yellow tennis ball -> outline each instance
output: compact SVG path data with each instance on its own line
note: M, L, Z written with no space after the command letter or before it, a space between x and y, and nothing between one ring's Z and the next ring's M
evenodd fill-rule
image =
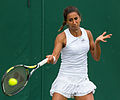
M8 82L10 86L14 86L17 85L18 81L14 78L10 78Z

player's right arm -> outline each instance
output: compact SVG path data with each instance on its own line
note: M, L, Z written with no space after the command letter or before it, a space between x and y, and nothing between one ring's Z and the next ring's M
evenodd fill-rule
M65 46L66 42L66 37L64 32L63 32L59 34L58 34L55 41L54 48L52 55L48 55L46 56L48 59L48 63L52 63L52 64L57 62L58 59L60 55L60 53L63 47ZM55 58L55 62L53 57L53 55Z

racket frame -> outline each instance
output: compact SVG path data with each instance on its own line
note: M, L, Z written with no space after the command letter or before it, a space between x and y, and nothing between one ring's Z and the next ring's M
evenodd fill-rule
M35 70L36 70L40 67L47 63L48 58L47 58L43 60L36 65L30 66L25 65L21 64L20 65L16 65L8 69L3 76L1 81L1 85L3 93L8 96L12 96L18 93L23 90L26 85L27 85L28 81ZM8 73L16 68L17 67L24 67L24 68L29 70L25 72L27 72L27 78L25 83L22 88L21 88L16 92L12 94L7 94L5 91L3 84L5 78ZM29 69L32 69L30 73Z

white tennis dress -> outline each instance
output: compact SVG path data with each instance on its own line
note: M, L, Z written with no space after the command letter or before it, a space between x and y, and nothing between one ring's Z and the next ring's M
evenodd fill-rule
M85 29L80 27L81 31L82 31L82 35L79 37L75 37L70 33L69 29L64 30L66 37L67 42L65 47L62 49L61 54L61 64L57 78L55 80L52 85L50 92L50 93L52 97L54 92L59 93L64 96L68 98L70 98L76 96L83 96L91 92L95 93L94 92L94 91L96 88L96 87L93 82L90 81L88 77L87 59L87 54L89 50L90 46L89 45L89 41L86 30Z

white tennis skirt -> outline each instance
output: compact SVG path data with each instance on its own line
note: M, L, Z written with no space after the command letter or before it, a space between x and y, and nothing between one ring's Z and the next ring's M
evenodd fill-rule
M50 95L53 96L54 93L58 93L62 95L67 98L73 98L75 96L83 96L88 94L92 92L94 93L96 88L96 87L93 82L90 81L88 77L81 78L71 77L65 77L59 76L61 77L57 77L53 83L50 91Z

